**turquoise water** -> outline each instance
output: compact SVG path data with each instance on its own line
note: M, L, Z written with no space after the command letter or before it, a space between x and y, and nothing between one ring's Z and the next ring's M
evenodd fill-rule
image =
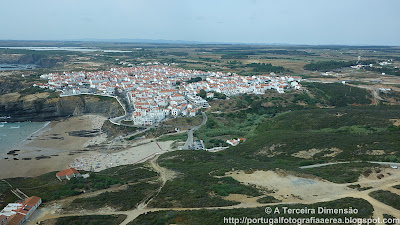
M27 138L33 133L41 129L46 125L49 123L47 122L29 122L7 123L1 123L0 121L0 153L3 153L8 151L9 150L14 150L13 148L18 144L25 140Z

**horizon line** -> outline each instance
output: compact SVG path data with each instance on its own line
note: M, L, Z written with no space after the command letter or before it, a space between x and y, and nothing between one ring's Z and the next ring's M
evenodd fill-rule
M180 40L158 39L153 39L131 38L106 39L96 38L83 38L79 39L33 39L0 39L0 42L10 41L15 42L21 42L25 41L32 42L41 42L39 41L48 42L101 42L120 43L129 42L127 43L150 44L182 44L213 45L260 45L273 46L271 45L280 46L346 46L369 47L400 47L400 45L371 44L302 44L280 43L270 43L248 42L218 42L194 41Z

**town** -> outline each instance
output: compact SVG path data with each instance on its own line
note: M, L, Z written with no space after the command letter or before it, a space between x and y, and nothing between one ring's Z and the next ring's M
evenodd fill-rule
M301 89L301 77L297 76L279 76L273 73L267 75L243 76L233 73L211 72L206 72L172 67L168 65L161 65L157 61L150 65L144 66L113 68L108 71L84 72L76 72L52 73L41 75L41 79L47 79L48 83L37 83L33 85L39 87L62 92L62 96L85 94L97 94L111 96L122 96L128 104L128 108L131 113L131 119L135 125L142 126L149 126L155 124L168 118L194 116L203 108L209 108L208 99L216 98L216 95L226 97L245 93L262 94L269 90L275 90L280 93L284 93L284 89Z

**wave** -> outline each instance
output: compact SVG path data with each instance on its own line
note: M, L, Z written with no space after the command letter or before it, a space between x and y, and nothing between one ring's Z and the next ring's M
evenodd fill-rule
M51 123L49 121L47 122L43 125L44 126L30 134L29 136L19 143L20 144L24 142L28 139L32 137L32 136L46 127Z

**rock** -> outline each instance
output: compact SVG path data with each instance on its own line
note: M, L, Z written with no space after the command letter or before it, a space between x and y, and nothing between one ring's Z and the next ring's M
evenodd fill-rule
M91 96L87 95L83 96L75 96L52 98L48 98L48 93L42 93L23 96L17 93L8 93L10 94L0 95L0 116L4 115L11 116L11 119L6 120L10 122L23 121L47 121L72 116L77 116L85 114L99 114L108 117L114 117L123 115L123 109L115 99L111 98L100 98L96 96Z

